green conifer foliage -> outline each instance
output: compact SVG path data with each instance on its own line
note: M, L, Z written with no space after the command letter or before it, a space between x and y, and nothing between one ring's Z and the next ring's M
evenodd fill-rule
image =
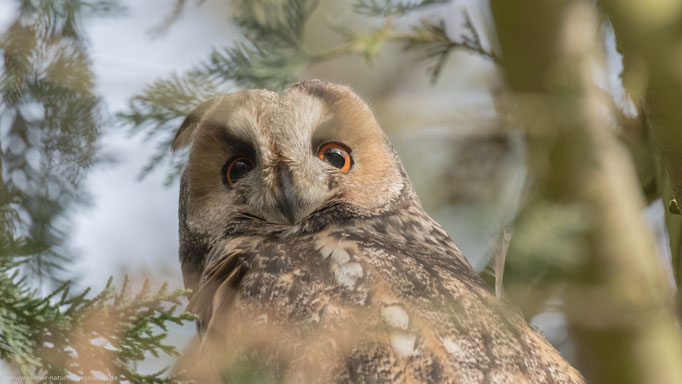
M35 281L50 282L61 280L71 259L62 246L65 235L63 214L84 198L80 183L88 169L98 161L98 140L105 121L102 103L94 91L94 77L87 49L87 40L81 24L85 18L121 13L122 9L117 0L17 0L17 17L0 37L0 52L3 58L0 73L0 358L8 362L24 382L66 382L68 378L98 377L108 382L163 383L178 382L175 375L162 371L149 374L139 373L134 366L148 356L176 355L178 350L165 342L169 324L194 320L193 315L178 310L186 290L169 290L166 284L155 291L147 281L135 294L127 277L119 290L115 288L111 279L99 294L91 295L87 289L79 294L71 294L68 280L46 296L43 292L52 284L43 284L39 290Z

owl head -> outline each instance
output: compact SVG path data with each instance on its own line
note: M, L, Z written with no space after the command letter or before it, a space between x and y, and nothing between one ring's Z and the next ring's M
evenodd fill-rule
M379 214L395 202L409 185L398 158L367 105L347 87L314 80L295 84L281 94L263 90L246 90L216 97L201 104L186 118L172 143L172 149L178 149L190 145L189 159L183 175L181 189L181 217L192 232L206 236L211 241L236 233L260 234L288 234L310 231L331 222L339 222L352 217Z

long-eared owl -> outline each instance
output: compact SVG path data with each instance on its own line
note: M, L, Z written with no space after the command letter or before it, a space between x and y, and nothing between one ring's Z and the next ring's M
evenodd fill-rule
M441 227L425 213L397 155L366 104L347 87L314 80L295 84L281 94L263 90L245 90L214 98L199 105L185 120L171 145L176 149L191 145L189 159L181 180L180 213L180 258L186 286L193 290L189 308L199 314L198 327L202 339L195 362L186 368L202 381L241 381L233 373L252 367L275 382L300 383L394 383L581 383L585 380L514 310L497 299Z

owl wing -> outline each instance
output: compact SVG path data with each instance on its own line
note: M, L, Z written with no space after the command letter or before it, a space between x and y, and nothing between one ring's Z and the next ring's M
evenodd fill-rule
M223 311L228 307L237 291L237 287L240 279L244 271L240 263L243 253L239 250L227 251L222 247L218 246L213 248L206 257L210 262L204 270L199 278L198 287L191 297L186 310L198 314L197 325L198 334L202 337L207 329L214 314Z
M519 312L497 299L488 285L483 282L453 243L440 228L434 226L433 230L395 233L390 236L368 236L360 231L331 234L346 239L345 243L354 244L356 251L353 258L363 265L367 275L374 275L367 282L371 287L373 305L379 308L378 314L387 326L388 341L385 345L386 356L395 355L397 363L394 371L412 381L423 382L584 383L581 375L566 362L543 336L529 327Z

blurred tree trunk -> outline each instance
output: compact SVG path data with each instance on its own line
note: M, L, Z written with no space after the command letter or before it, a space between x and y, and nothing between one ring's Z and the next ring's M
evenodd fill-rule
M567 279L563 297L569 324L576 335L581 364L585 374L595 383L682 383L682 350L680 335L672 309L672 292L656 254L652 236L640 218L644 203L631 161L616 136L606 103L594 84L592 71L595 59L599 59L596 10L589 0L551 0L523 1L492 0L491 4L504 57L504 68L528 141L528 163L534 191L519 216L550 208L569 216L576 212L584 216L589 224L586 228L575 230L582 235L576 240L584 243L586 256ZM664 152L664 161L675 161L673 153ZM639 28L628 26L633 32Z
M626 71L633 69L645 70L644 76L630 80L630 90L637 92L644 98L645 111L650 120L652 131L664 165L669 175L673 190L678 201L682 201L682 137L680 128L682 124L682 109L679 105L682 101L682 58L679 50L682 43L682 2L666 0L651 0L644 2L633 0L602 0L600 2L607 12L615 31L619 49L624 57Z
M629 0L601 0L600 3L607 12L615 31L619 50L624 58L624 73L625 83L630 93L641 99L647 120L647 127L652 137L651 146L656 162L656 177L657 191L667 208L673 198L682 204L682 57L679 52L682 45L682 2L665 0L651 0L644 2ZM678 286L682 275L682 216L672 214L666 210L666 224L669 235L673 270ZM678 312L682 314L682 297L678 293L677 300Z

